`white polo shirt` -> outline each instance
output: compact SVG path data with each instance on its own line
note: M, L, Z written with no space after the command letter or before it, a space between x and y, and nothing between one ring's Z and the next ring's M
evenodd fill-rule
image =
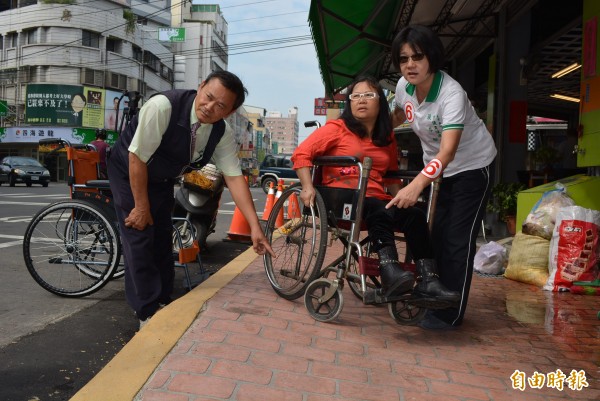
M145 164L158 148L170 122L172 107L167 97L163 95L156 95L147 101L139 111L138 125L128 150L138 156ZM225 122L226 126L224 134L215 149L211 160L226 176L237 176L242 175L237 149L237 145L231 127ZM213 124L203 124L196 130L196 139L193 160L197 160L202 155L201 151L206 148ZM190 125L196 123L198 119L192 106L190 113Z
M460 172L486 167L492 162L497 153L493 139L482 121L477 115L461 85L446 73L438 70L426 99L420 105L417 100L415 85L408 83L404 77L399 80L396 88L395 99L396 107L402 108L412 129L420 139L423 150L423 160L425 165L431 161L439 153L441 138L444 131L452 129L458 129L462 130L460 142L454 160L445 168L443 175L447 177L454 175Z

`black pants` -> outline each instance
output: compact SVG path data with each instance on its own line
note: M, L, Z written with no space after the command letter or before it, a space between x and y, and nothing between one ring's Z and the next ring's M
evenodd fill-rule
M425 213L416 207L406 208L391 207L390 209L385 209L385 205L389 202L375 198L369 197L365 199L363 215L374 250L376 251L382 247L390 245L395 246L394 235L394 230L402 232L405 236L408 248L415 260L430 258L435 257L431 248L427 223Z
M151 212L154 224L140 231L132 228L125 227L124 221L134 207L133 197L128 179L113 171L109 164L109 171L111 190L113 194L116 212L118 220L122 246L122 254L125 265L125 289L127 301L134 311L139 319L144 320L155 313L159 307L159 303L167 304L171 301L174 279L174 262L172 252L172 222L171 217L174 200L173 182L148 183L148 193Z
M463 172L450 177L444 177L441 183L434 216L434 223L432 231L432 239L441 281L448 289L461 292L461 301L459 307L433 311L434 315L451 325L457 326L461 324L465 313L472 278L474 257L476 250L476 240L486 208L490 187L489 166L485 168Z

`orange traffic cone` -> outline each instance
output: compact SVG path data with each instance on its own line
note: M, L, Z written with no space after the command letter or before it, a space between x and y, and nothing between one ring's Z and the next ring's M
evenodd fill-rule
M278 215L275 222L275 227L281 227L284 223L284 215L283 206L279 211ZM277 191L275 195L275 203L279 199L283 191L283 180L280 180L278 186Z
M273 183L270 183L270 187L267 196L264 210L262 216L262 220L266 221L268 218L271 212L273 206L275 202L275 193L273 185Z
M227 237L222 240L225 241L231 241L247 243L252 243L251 238L251 230L248 222L243 215L240 209L236 206L230 227L227 233ZM247 176L246 179L247 182Z
M288 199L288 203L287 214L288 219L300 218L301 216L300 207L296 193L292 193Z

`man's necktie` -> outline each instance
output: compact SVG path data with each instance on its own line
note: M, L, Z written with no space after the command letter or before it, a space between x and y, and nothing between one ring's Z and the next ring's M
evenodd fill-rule
M191 128L191 147L190 160L193 160L194 153L195 149L196 137L196 132L199 127L200 127L201 123L199 121L195 123L194 123Z

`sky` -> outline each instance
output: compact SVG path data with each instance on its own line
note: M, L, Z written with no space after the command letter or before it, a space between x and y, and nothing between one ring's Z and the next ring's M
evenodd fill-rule
M249 92L245 104L264 108L268 111L279 111L287 117L289 107L298 107L298 119L300 127L299 139L300 143L315 128L304 128L304 122L311 120L325 121L324 117L314 115L314 98L324 97L324 88L308 21L308 13L311 0L239 0L205 1L194 0L194 4L219 4L223 15L228 24L229 70L239 76Z

